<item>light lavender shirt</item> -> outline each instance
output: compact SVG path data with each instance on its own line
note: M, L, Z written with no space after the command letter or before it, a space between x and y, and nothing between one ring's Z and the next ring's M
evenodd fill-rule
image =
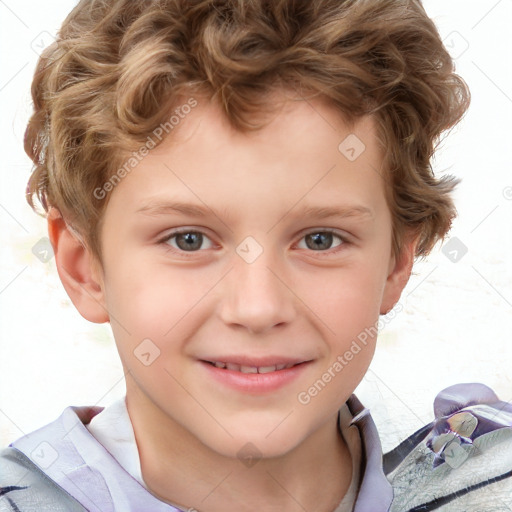
M138 512L149 509L153 512L179 512L179 509L156 498L139 482L135 471L135 479L120 463L89 431L86 426L103 408L68 407L56 421L14 442L11 446L22 452L41 468L54 481L91 512ZM353 418L351 424L358 429L361 441L362 462L360 484L353 510L357 512L387 512L391 505L393 494L392 488L385 476L382 467L382 450L376 428L368 410L363 407L356 397L352 396L346 404Z

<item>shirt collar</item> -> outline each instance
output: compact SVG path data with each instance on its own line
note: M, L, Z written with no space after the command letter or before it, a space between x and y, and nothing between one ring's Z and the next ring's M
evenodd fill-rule
M169 511L177 509L156 499L120 467L117 462L87 430L85 426L103 408L75 407L68 407L57 421L15 442L13 446L29 456L43 442L50 443L59 456L46 470L47 474L83 504L84 496L88 496L87 502L91 510L107 510L104 505L115 497L106 498L113 490L103 478L114 481L125 492L130 488L131 505L135 503L146 506L150 503L154 511ZM352 512L388 512L393 499L393 490L383 471L382 458L382 449L377 429L368 409L363 406L356 396L352 395L346 403L352 417L350 424L358 428L361 441L361 473L359 490ZM87 467L90 474L85 478L75 473L82 473ZM103 503L102 507L97 506L98 502Z
M353 417L351 424L356 426L360 432L362 453L361 462L361 478L358 495L354 507L354 512L365 512L369 510L373 512L386 512L390 509L393 498L393 490L383 471L383 457L381 444L377 429L368 409L363 406L356 396L352 395L346 403Z

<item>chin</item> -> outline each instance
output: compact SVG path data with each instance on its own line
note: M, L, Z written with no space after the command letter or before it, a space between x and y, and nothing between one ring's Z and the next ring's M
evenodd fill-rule
M225 457L243 459L277 458L284 456L293 450L303 442L307 436L304 430L299 431L296 424L282 422L284 415L278 421L254 422L247 424L248 422L225 424L225 427L232 437L225 433L208 431L199 436L202 442L218 454Z

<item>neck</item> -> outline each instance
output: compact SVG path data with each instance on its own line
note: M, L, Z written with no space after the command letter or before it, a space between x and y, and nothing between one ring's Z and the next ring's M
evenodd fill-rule
M236 458L226 457L212 450L161 411L156 405L140 393L127 394L127 407L133 426L140 456L142 474L149 491L162 500L186 510L195 510L199 512L224 512L229 509L244 512L256 510L266 511L301 512L308 510L332 512L340 502L347 491L352 477L352 462L347 446L338 428L337 413L299 445L283 456L261 459L253 464L244 465Z

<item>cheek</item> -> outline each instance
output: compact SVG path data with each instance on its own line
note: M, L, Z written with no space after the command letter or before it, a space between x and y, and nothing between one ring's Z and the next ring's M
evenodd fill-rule
M122 324L131 335L139 337L150 337L157 334L160 336L172 326L176 306L179 301L177 295L178 290L174 287L174 294L171 286L166 286L164 282L160 281L149 275L144 275L141 271L126 272L121 271L112 276L107 285L107 307L115 322ZM123 279L123 275L131 277Z
M385 282L385 273L370 265L354 265L349 268L338 269L321 274L317 273L310 280L302 281L301 289L296 293L303 301L326 325L334 336L345 339L349 336L357 335L360 330L377 321Z
M185 268L173 268L161 263L145 263L143 259L133 259L109 268L107 273L106 290L107 307L113 324L117 323L123 329L117 329L122 337L126 338L128 332L132 343L145 338L160 340L175 338L175 334L185 325L189 323L191 317L200 312L204 306L203 300L218 280L218 276L211 272L209 273L194 271L192 277L192 272Z

